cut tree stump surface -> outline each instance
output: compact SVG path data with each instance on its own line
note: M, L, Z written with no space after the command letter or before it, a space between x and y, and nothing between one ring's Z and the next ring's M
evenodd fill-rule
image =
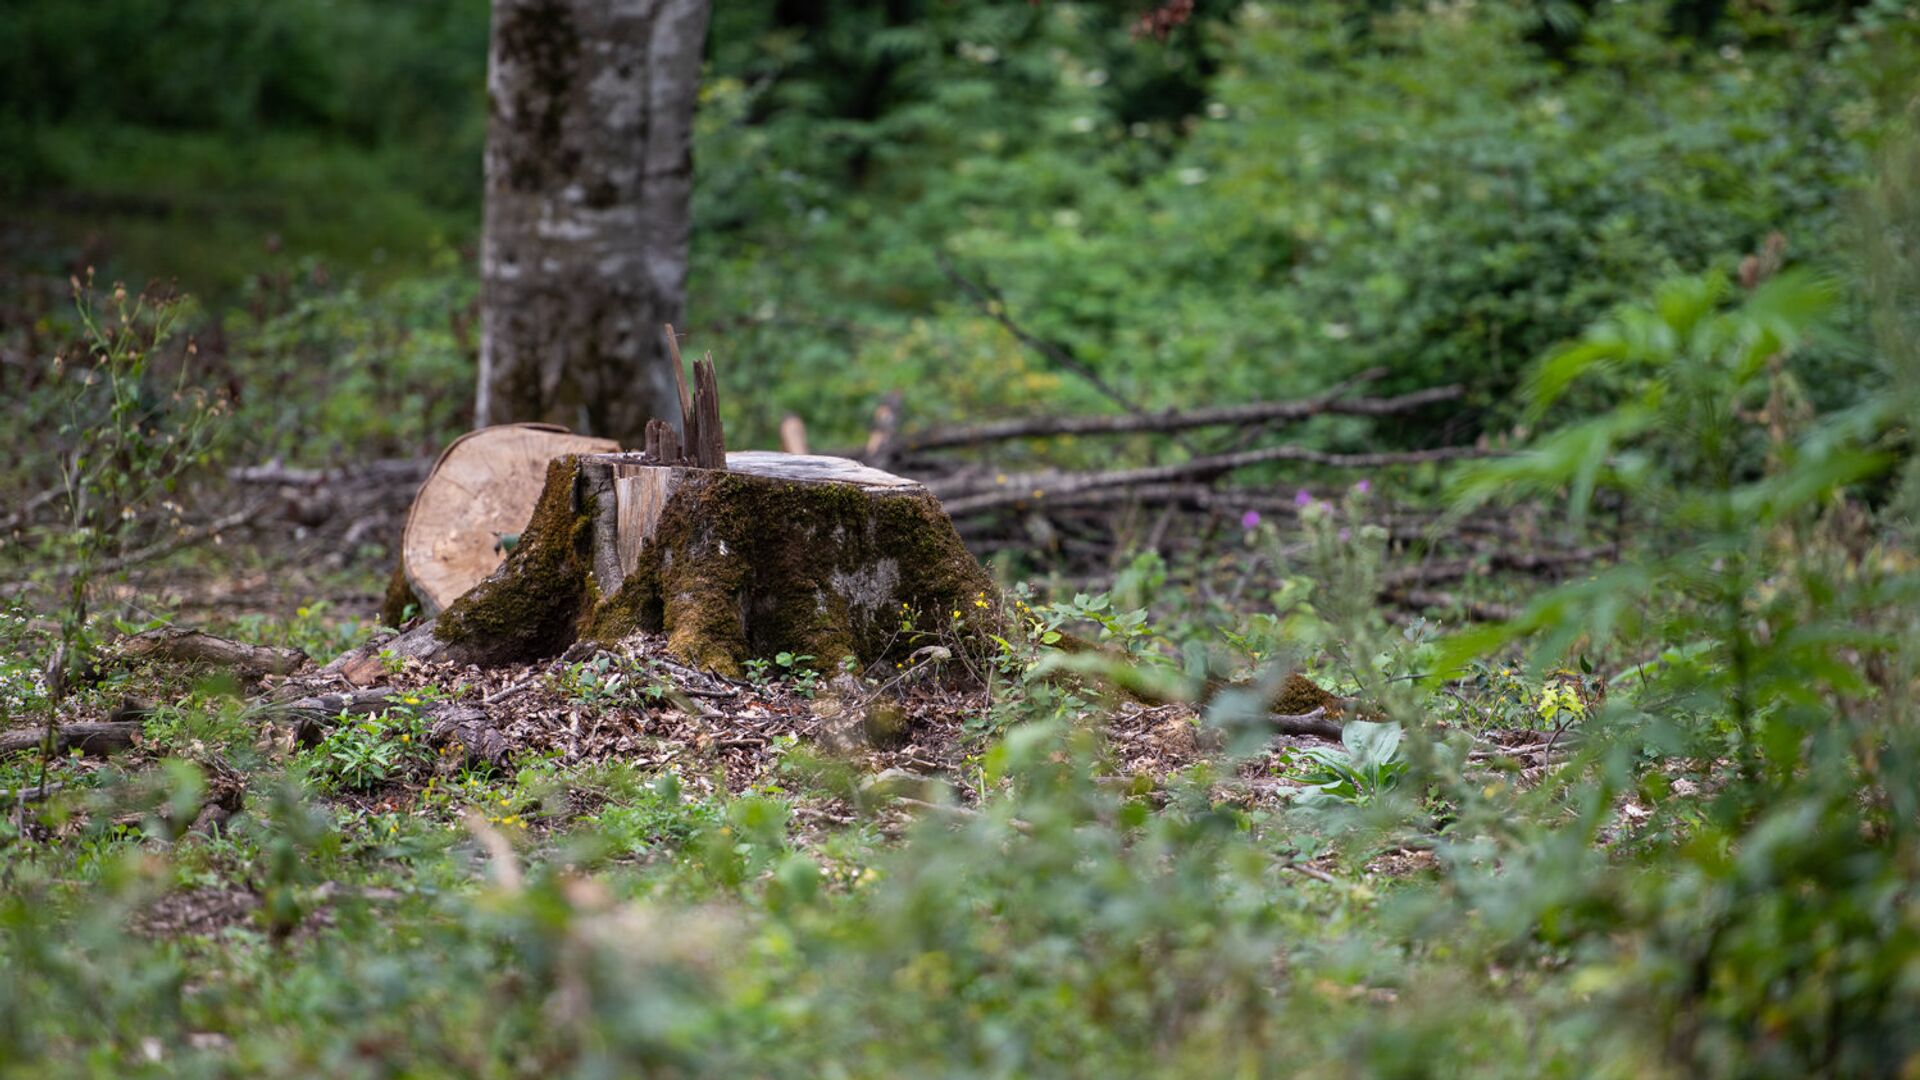
M499 568L432 620L383 645L405 656L488 666L556 655L580 637L611 642L641 631L666 633L669 650L698 667L738 675L746 661L787 652L811 657L813 666L829 671L848 655L864 666L934 642L965 646L1000 624L992 581L965 548L937 500L921 484L846 459L772 452L728 453L726 471L656 463L642 453L565 455L554 460L520 543ZM371 670L375 666L348 654L335 670Z
M543 424L508 424L479 429L453 441L441 455L423 483L408 516L403 535L401 569L423 615L437 614L481 581L504 561L503 538L517 536L525 528L540 494L550 461L563 454L617 452L619 445L611 440L571 434L564 428Z

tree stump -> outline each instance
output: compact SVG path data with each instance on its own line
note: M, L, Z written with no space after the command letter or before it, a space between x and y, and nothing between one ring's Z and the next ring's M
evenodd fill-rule
M661 463L648 453L570 454L552 461L537 505L517 547L500 567L435 618L387 645L405 656L490 665L554 656L580 637L612 642L638 631L665 632L670 651L698 667L737 676L746 660L792 652L827 670L849 656L862 665L905 654L939 636L962 647L983 631L1000 632L991 579L967 551L938 501L919 483L839 458L766 452L727 453L725 470Z

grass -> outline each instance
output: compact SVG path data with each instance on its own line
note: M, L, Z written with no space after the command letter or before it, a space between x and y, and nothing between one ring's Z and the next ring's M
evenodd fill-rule
M466 243L477 233L478 208L460 197L436 202L409 173L420 166L413 155L399 150L372 151L333 136L279 130L240 142L222 134L91 123L44 127L32 133L33 147L50 181L10 212L47 235L47 250L105 251L101 278L176 280L215 308L238 297L268 253L284 250L361 277L373 286L422 273L431 266L435 250Z

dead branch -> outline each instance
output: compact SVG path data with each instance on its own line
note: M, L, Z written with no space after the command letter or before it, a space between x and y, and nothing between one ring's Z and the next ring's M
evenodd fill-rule
M0 801L13 802L21 802L37 800L59 792L67 786L65 782L54 782L42 785L31 785L10 789L0 789Z
M1393 590L1466 578L1496 569L1501 569L1533 573L1546 573L1594 561L1611 553L1611 548L1589 547L1562 552L1541 552L1496 550L1484 558L1455 558L1402 568L1384 575L1383 588Z
M1453 446L1414 451L1347 454L1326 452L1289 444L1233 453L1202 457L1170 465L1084 473L1039 472L1020 474L992 484L992 490L980 491L981 483L972 477L960 482L933 481L928 486L942 501L950 514L956 515L1022 503L1032 503L1095 490L1219 475L1253 465L1282 461L1300 462L1338 468L1376 468L1397 465L1497 456L1499 452L1468 446Z
M0 533L9 532L15 528L28 522L40 509L57 501L66 494L65 488L52 488L29 498L5 518L0 520Z
M265 704L260 707L260 717L264 722L291 725L297 740L305 744L317 742L327 726L335 719L343 715L364 715L380 711L390 705L389 699L398 692L389 686L378 686L372 688L310 696L291 701Z
M434 719L428 735L429 742L438 746L459 746L470 763L496 765L504 761L511 751L508 742L483 709L449 703L437 703L427 711Z
M166 627L146 631L121 639L103 660L112 663L134 663L149 661L200 664L231 670L244 677L256 679L265 675L289 675L307 662L306 654L297 649L254 645L183 628Z
M902 452L977 445L1020 438L1174 432L1214 426L1241 426L1297 421L1321 415L1382 416L1411 411L1430 404L1457 399L1464 393L1462 386L1443 386L1390 397L1342 399L1338 396L1357 383L1381 377L1386 369L1374 369L1312 398L1187 410L1172 410L1121 416L1027 417L961 427L934 429L901 439Z
M1269 722L1277 734L1292 736L1311 736L1338 741L1342 736L1343 725L1331 716L1323 705L1303 714L1274 714L1269 717Z
M56 754L76 746L86 754L103 755L132 745L133 738L143 729L140 721L63 722L51 733L52 749ZM0 754L40 748L49 740L46 729L17 730L0 733Z
M244 484L285 487L339 487L363 483L403 485L417 485L427 474L434 459L409 457L380 459L341 468L322 469L287 466L276 459L262 464L229 468L226 473L227 479Z
M981 312L992 318L1020 342L1054 364L1077 376L1104 396L1136 416L1149 416L1144 409L1106 381L1065 346L1038 337L1013 320L999 291L989 283L973 281L961 274L944 251L936 251L936 260L943 271L975 304Z

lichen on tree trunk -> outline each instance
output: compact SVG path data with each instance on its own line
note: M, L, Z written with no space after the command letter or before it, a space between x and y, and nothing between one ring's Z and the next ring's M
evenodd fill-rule
M480 270L482 290L477 419L480 426L511 421L547 421L637 446L649 417L676 417L676 390L661 334L661 324L682 320L689 235L692 131L710 0L493 0L488 73L489 114L484 169L486 190Z

